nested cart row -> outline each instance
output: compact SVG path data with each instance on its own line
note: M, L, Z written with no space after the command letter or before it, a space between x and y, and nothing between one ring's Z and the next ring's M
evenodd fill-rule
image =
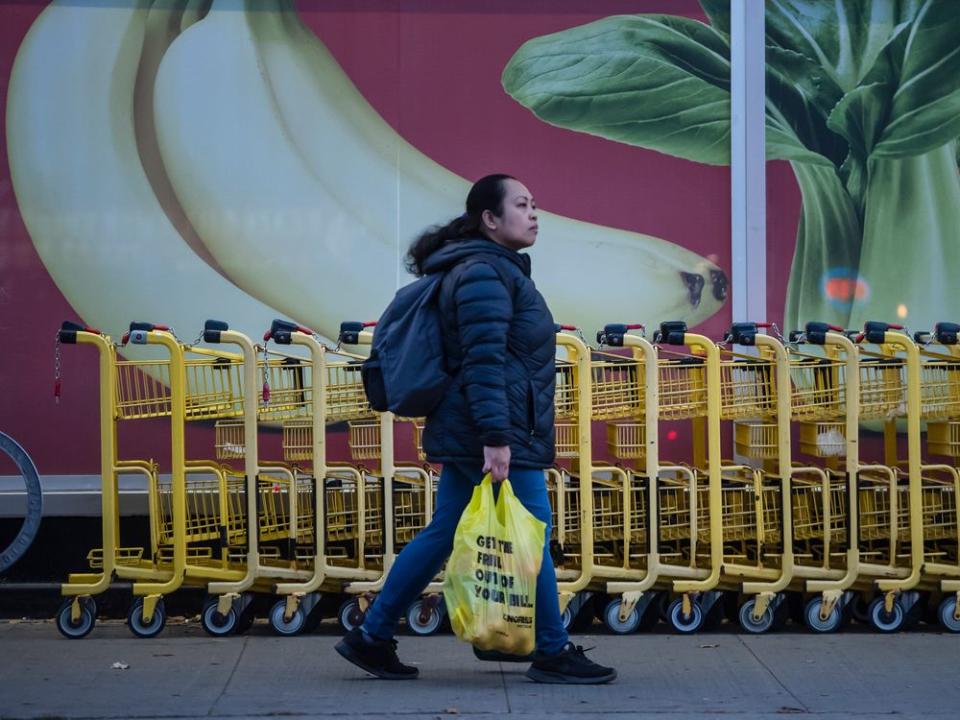
M135 322L119 344L95 330L65 322L57 344L93 344L99 352L102 477L102 544L88 555L91 572L72 574L62 588L67 600L58 614L58 628L69 637L83 637L95 626L95 597L115 579L133 580L134 601L127 616L131 630L142 638L159 634L165 622L164 596L184 586L207 588L209 597L200 616L205 629L216 636L246 629L253 622L253 593L277 595L268 617L277 633L294 634L322 616L334 599L345 626L353 622L382 583L395 552L429 521L434 501L437 472L424 462L398 463L393 458L394 418L370 411L360 379L358 355L324 345L312 331L289 323L276 321L259 345L219 321L206 324L200 343L184 344L166 327ZM170 474L161 475L154 459L120 459L117 424L158 419L169 423ZM123 544L117 498L120 475L140 475L147 494L150 534L149 547L133 547ZM204 459L187 459L185 428L192 421L214 423L215 441ZM351 463L326 461L326 425L346 422L349 427ZM429 629L442 619L436 604L417 603L409 623ZM281 457L266 459L257 442L262 432L282 434ZM121 356L133 344L162 350L131 361Z
M592 352L587 370L569 362L558 365L557 432L559 468L550 475L556 507L556 543L563 550L560 571L588 574L593 610L614 632L630 632L665 618L679 632L691 632L729 616L753 633L781 626L792 615L817 631L836 631L851 614L858 614L882 631L892 631L927 614L951 631L960 631L960 569L956 500L960 485L953 439L960 415L960 355L956 324L942 323L931 333L910 337L900 327L869 322L863 332L847 333L815 322L786 342L752 323L736 324L721 344L688 332L681 323L664 323L650 342L627 325L609 325L597 336L605 352ZM678 429L692 437L693 461L666 463L660 458L661 436ZM604 426L610 463L594 462L578 434L591 433L581 413ZM861 459L860 436L871 429L883 434L882 458ZM720 456L723 426L732 426L734 459ZM927 447L922 447L921 422L927 422ZM906 431L906 448L898 439L898 428ZM579 394L591 395L586 409Z
M664 323L650 342L628 325L608 325L598 336L599 350L590 349L574 328L557 326L556 465L545 473L555 512L552 544L566 623L601 618L614 632L630 632L664 618L680 632L692 632L727 615L754 633L777 627L792 613L817 631L833 631L856 612L882 630L895 630L930 608L948 630L960 630L960 584L956 500L960 487L960 353L955 325L940 324L931 335L912 338L893 326L873 322L855 336L815 322L786 342L752 323L735 325L721 344L689 332L682 323ZM116 577L135 581L129 625L137 635L152 636L164 627L163 596L184 585L205 587L210 595L202 614L204 628L216 635L242 630L252 622L252 592L277 596L268 618L278 634L296 634L334 610L344 628L357 624L380 588L397 551L430 520L438 472L423 460L401 464L394 459L395 418L370 411L359 375L360 356L343 348L371 342L369 324L345 323L336 349L298 325L276 320L259 345L222 323L208 322L200 344L183 345L168 328L136 323L118 346L96 331L65 323L59 342L95 344L99 351L104 523L102 547L90 553L91 573L71 575L57 623L66 636L82 637L94 626L94 597ZM170 421L171 473L161 477L153 460L119 460L116 423L160 418ZM140 474L149 488L150 547L124 547L116 504L118 476ZM444 620L438 582L407 612L408 625L418 632L434 632ZM187 460L183 428L190 421L216 423L211 458ZM692 437L692 458L670 463L660 458L660 436L678 429ZM351 463L327 461L327 424L347 423ZM882 458L863 461L859 441L864 423L884 434ZM282 433L282 457L266 459L259 449L258 432ZM129 343L162 348L152 359L126 360L117 353ZM734 460L722 458L723 425L732 425ZM602 424L606 460L592 447L593 429ZM897 439L899 427L906 430L906 455ZM921 422L927 423L927 447L921 447Z

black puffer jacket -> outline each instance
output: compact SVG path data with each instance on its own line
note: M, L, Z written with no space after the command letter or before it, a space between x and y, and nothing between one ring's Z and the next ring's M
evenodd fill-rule
M511 467L548 468L554 459L555 330L552 315L530 276L530 258L485 239L452 242L429 257L423 266L427 274L449 271L442 283L439 299L448 367L455 379L443 401L427 419L423 441L426 454L432 462L482 462L484 446L511 446Z

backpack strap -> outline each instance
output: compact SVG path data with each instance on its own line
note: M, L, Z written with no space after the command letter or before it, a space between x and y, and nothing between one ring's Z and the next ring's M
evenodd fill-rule
M482 263L491 267L496 273L506 288L511 301L511 305L515 307L516 280L509 275L494 259L489 259L479 253L464 259L445 271L440 284L440 292L449 303L452 299L453 291L448 280L455 270L462 274L472 265Z
M448 302L452 301L452 289L445 282L448 276L456 269L463 272L472 265L482 263L490 266L496 273L506 288L511 301L511 305L515 307L516 281L495 259L488 259L482 252L466 258L447 270L441 282L441 291L447 298ZM520 360L522 365L527 368L527 361L522 355L515 352L509 341L509 333L508 335L506 349L508 353L512 354ZM456 367L455 372L460 369Z
M487 259L481 254L477 254L469 257L457 264L466 270L469 266L481 263L489 265L495 271L502 282L505 286L511 299L511 305L513 303L516 287L516 282L514 278L509 276L506 270L495 260L491 259Z

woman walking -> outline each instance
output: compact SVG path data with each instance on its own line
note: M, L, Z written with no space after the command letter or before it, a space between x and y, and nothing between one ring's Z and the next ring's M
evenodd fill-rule
M455 530L476 483L489 471L496 484L509 477L517 497L533 515L546 524L542 566L537 579L535 617L536 648L527 677L542 683L600 684L614 680L617 672L588 660L582 648L570 643L560 616L555 570L548 551L552 519L544 472L554 461L555 326L548 307L530 277L530 257L520 251L533 246L537 237L537 213L531 193L522 183L506 174L486 175L474 184L466 198L466 212L446 225L423 233L411 246L407 258L409 269L418 276L445 272L438 297L446 362L454 381L441 402L427 419L422 443L430 461L443 464L432 522L398 555L379 596L367 612L363 624L348 633L335 647L343 657L375 676L387 679L414 679L419 671L398 661L393 635L399 618L435 576L451 552ZM523 658L476 652L481 659L519 660Z

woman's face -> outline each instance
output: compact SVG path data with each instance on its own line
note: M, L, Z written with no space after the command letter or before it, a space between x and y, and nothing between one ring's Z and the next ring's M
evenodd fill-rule
M483 213L483 223L491 240L513 250L519 250L533 246L536 240L538 229L536 207L531 193L521 182L508 178L504 183L504 195L502 216L496 216L490 210Z

